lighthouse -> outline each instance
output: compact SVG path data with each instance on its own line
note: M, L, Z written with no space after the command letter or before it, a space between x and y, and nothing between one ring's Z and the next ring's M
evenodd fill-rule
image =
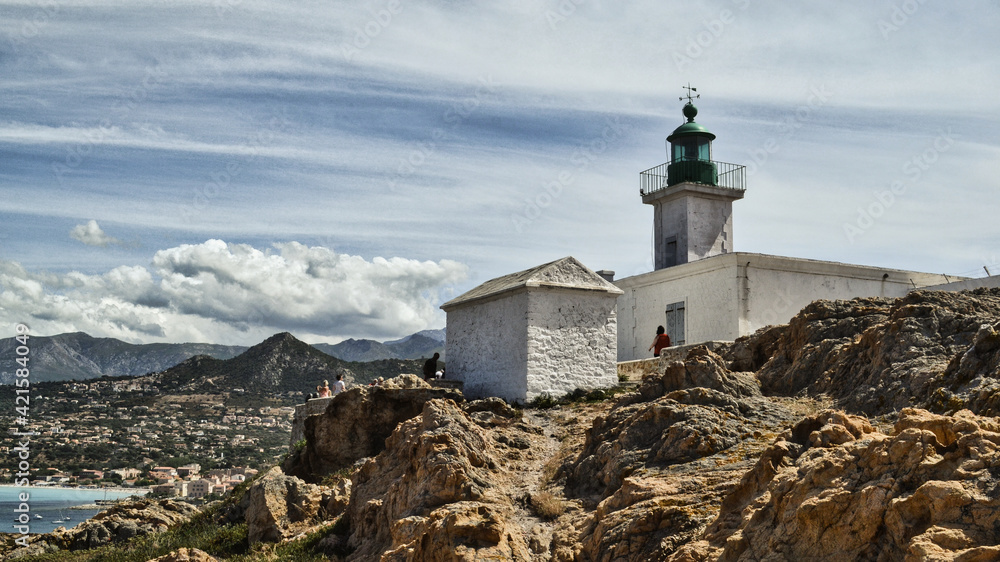
M667 137L667 152L668 162L640 173L640 192L643 203L654 206L654 268L658 270L733 251L732 203L745 195L745 166L714 161L712 157L712 142L717 137L703 126L695 121L698 111L692 101L700 96L691 94L697 90L687 85L688 92L682 112L686 120Z

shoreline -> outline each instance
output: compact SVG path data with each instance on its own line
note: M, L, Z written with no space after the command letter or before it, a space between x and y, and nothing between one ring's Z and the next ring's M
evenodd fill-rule
M55 485L39 485L19 486L12 484L0 484L0 488L35 489L53 489L80 490L98 492L108 491L109 492L143 492L150 493L152 488L146 487L89 487L77 486Z

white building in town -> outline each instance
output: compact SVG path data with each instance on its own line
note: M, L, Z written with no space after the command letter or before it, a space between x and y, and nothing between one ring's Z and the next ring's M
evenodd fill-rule
M578 388L602 388L617 384L616 355L616 300L623 292L570 256L562 259L488 281L441 306L447 314L446 336L447 378L462 381L464 394L471 399L496 396L514 403L525 403L544 393L559 396Z
M618 361L651 357L649 350L658 326L664 326L674 345L719 340L733 340L765 326L785 323L808 303L820 299L846 299L869 296L900 297L912 289L954 281L943 275L733 251L732 204L745 195L745 167L713 161L711 143L716 136L694 121L697 111L690 99L682 110L687 120L668 137L670 162L640 173L641 201L654 207L654 271L613 282L624 292L618 299Z

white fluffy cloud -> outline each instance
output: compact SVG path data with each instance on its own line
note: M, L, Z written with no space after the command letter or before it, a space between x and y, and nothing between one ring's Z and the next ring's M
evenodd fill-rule
M303 339L329 341L349 337L397 337L440 323L440 292L467 276L467 267L449 259L437 262L395 258L366 259L337 253L324 247L308 247L297 242L279 243L264 251L245 244L229 244L219 239L195 245L184 245L156 252L150 268L121 266L99 275L29 272L15 262L0 262L0 312L6 324L27 323L37 335L77 331L134 341L198 341L251 345L278 331L289 331Z
M96 220L91 220L84 224L76 225L70 232L70 237L87 245L91 246L104 247L114 244L121 244L121 241L106 234L98 224Z

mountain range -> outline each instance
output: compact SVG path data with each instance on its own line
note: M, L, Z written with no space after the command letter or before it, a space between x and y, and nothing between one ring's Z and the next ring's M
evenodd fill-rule
M134 376L163 371L196 356L217 360L226 360L236 357L253 348L199 343L179 343L132 344L112 338L95 338L81 331L51 336L35 336L30 339L30 364L32 380L37 382L92 379L104 376ZM417 359L431 356L435 351L444 355L444 330L425 330L398 340L383 342L350 339L336 344L317 344L312 347L327 355L346 361L375 361L391 359ZM0 358L4 358L3 368L0 374L0 384L13 384L15 366L12 361L20 344L15 338L0 339Z
M313 344L316 348L330 355L346 361L371 361L383 359L412 359L427 358L438 352L444 358L445 329L439 330L425 330L397 340L382 342L365 339L348 339L336 344Z

